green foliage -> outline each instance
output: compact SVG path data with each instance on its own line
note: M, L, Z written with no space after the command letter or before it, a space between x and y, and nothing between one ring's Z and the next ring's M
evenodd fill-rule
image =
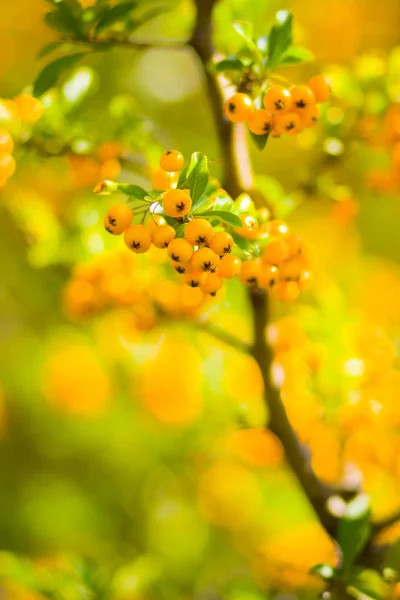
M199 217L210 217L217 218L235 227L241 227L242 225L241 221L238 216L233 213L225 211L217 210L209 210L204 212L196 214Z
M54 86L62 74L67 70L73 68L87 54L83 52L67 55L59 58L50 63L41 71L34 84L34 96L40 97L52 87Z
M122 20L130 14L132 10L136 8L138 4L137 0L127 0L129 1L122 2L110 8L103 11L94 28L94 32L95 36L96 36L116 23Z
M192 211L195 211L200 200L207 187L209 179L208 162L207 157L203 154L199 152L195 152L192 156L186 175L187 182L189 187L192 200Z
M269 68L275 68L281 64L282 56L292 43L292 22L293 16L289 11L281 10L276 15L275 22L270 31L268 38L268 44L267 53L268 57L267 64Z
M357 557L363 549L369 538L371 529L370 522L370 509L369 498L364 495L359 495L347 505L345 513L341 519L338 528L338 534L337 538L342 553L341 570L344 574L348 573Z

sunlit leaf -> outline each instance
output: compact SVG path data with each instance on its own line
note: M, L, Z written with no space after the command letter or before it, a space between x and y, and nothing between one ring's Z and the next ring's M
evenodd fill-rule
M46 91L55 85L62 74L67 70L77 65L78 63L87 53L84 52L74 54L65 56L59 58L45 66L43 70L39 74L34 84L34 95L38 97L42 96Z
M342 551L342 563L341 568L346 573L368 541L371 527L370 522L370 507L369 498L365 495L359 495L347 505L345 513L341 519L338 528L338 535L337 539Z
M197 202L198 202L205 191L206 190L209 178L208 163L207 157L203 154L199 152L195 152L192 156L187 175L187 179L192 200L192 210L195 210Z
M281 65L290 65L297 64L314 60L315 58L314 54L310 51L304 48L295 46L290 46L284 53L281 57L280 62Z
M270 68L278 65L283 54L292 44L292 13L283 9L276 14L275 22L270 31L268 42L268 65Z
M122 184L118 184L118 189L119 189L126 194L130 196L134 196L136 198L140 199L144 199L148 196L148 192L143 188L140 186L132 184L124 184L120 183Z
M232 25L237 33L244 39L248 48L252 50L256 49L257 47L253 37L253 29L251 24L245 21L234 21Z
M227 223L235 227L241 227L242 223L239 217L233 213L225 211L215 210L209 210L204 212L196 214L200 217L217 217Z
M137 0L130 0L115 5L115 6L107 10L101 17L97 23L95 29L95 33L96 35L100 33L104 30L110 27L116 23L124 19L137 5Z
M238 71L243 71L246 67L240 59L236 57L229 57L215 64L215 68L217 72L221 72L233 70Z

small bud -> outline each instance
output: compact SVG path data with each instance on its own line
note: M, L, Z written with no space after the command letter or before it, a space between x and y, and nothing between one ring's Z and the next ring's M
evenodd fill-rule
M108 180L104 180L96 184L93 191L97 194L103 195L107 195L118 190L118 184L112 181Z

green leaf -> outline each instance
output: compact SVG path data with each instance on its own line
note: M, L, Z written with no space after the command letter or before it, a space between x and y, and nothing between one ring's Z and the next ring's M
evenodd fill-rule
M216 199L213 204L213 210L219 210L232 212L234 207L234 203L230 196L228 194L224 195L217 195Z
M315 58L314 54L310 51L302 47L291 46L282 54L280 61L281 65L292 65L314 60Z
M176 232L175 237L178 238L183 238L187 224L186 223L180 224L177 228L177 223L175 219L175 224Z
M184 187L187 187L187 176L189 168L189 165L185 166L180 173L177 185L178 188L181 189Z
M222 60L214 65L216 72L220 73L226 71L231 71L233 70L238 71L242 71L247 67L239 58L235 57L229 57Z
M265 147L267 143L269 137L269 133L262 135L257 135L252 132L249 130L250 137L255 145L259 151L262 151Z
M269 36L265 35L263 35L258 38L256 42L257 47L261 52L264 55L266 55L268 51L268 42Z
M189 185L190 193L192 200L192 210L195 210L197 204L206 189L209 180L208 161L206 156L199 152L193 153L187 174L187 180Z
M140 186L132 184L119 183L121 184L117 184L119 190L130 196L134 196L135 198L144 200L148 195L148 193L145 189Z
M42 47L40 51L38 52L37 57L39 59L44 57L48 55L61 47L65 44L65 42L59 41L54 41Z
M257 47L253 37L253 29L251 24L247 22L243 21L234 21L233 26L235 30L245 41L247 46L252 50L257 49Z
M310 570L310 574L316 575L320 577L325 580L329 580L333 578L335 575L335 570L331 565L325 564L318 564L313 566Z
M65 2L60 2L55 5L56 9L45 14L44 19L45 23L51 28L59 32L73 36L78 38L82 38L82 24L74 9Z
M365 546L368 541L371 529L370 520L370 509L369 498L365 495L360 495L347 504L345 513L339 523L337 540L341 548L342 554L342 559L341 570L347 574L354 561Z
M252 252L254 247L254 243L253 243L235 232L236 231L232 231L231 234L233 238L236 245L242 250L246 252Z
M46 65L35 80L33 94L37 97L41 96L49 89L54 86L64 71L73 67L87 54L84 52L78 53L61 57Z
M95 35L97 35L106 29L110 27L116 23L124 19L137 5L137 0L130 0L118 4L106 11L101 17L97 23L95 29Z
M227 223L235 227L241 227L242 223L239 217L233 213L227 211L213 210L209 210L204 212L196 214L200 217L217 217Z
M268 66L269 68L278 66L280 62L282 54L292 45L292 13L285 10L277 11L274 25L272 27L269 34L268 45Z

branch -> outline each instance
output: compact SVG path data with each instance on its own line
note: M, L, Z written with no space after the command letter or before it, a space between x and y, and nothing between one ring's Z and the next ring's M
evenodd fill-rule
M80 44L88 46L98 51L108 50L110 46L117 47L124 49L132 50L132 49L140 51L159 47L165 49L185 49L187 45L187 40L167 41L156 41L152 42L146 41L134 40L127 38L124 39L110 36L110 37L100 39L92 38L87 38L63 37L60 41L67 43Z
M248 354L251 350L250 344L227 331L219 327L211 322L207 321L203 323L201 321L196 325L197 329L205 332L211 335L220 341L233 348L243 353Z

